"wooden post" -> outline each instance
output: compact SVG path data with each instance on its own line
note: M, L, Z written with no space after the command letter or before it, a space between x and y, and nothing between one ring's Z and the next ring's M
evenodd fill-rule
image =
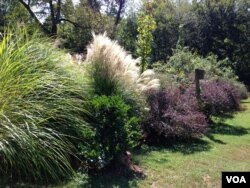
M201 79L205 79L204 78L205 71L200 69L195 69L195 76L196 92L196 96L199 106L201 106L201 92L199 80Z

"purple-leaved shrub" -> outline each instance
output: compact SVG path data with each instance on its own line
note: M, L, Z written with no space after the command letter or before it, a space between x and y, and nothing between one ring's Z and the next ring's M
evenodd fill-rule
M214 80L212 81L207 81L201 82L201 96L202 104L201 108L204 113L207 117L225 115L223 114L230 113L236 111L240 109L240 92L231 84L225 81L221 80ZM190 96L195 96L195 87L194 85L190 87L185 91L185 95Z
M145 138L148 142L153 143L158 143L167 140L172 140L181 139L179 140L187 139L193 137L198 137L204 134L206 131L207 126L206 117L203 113L199 111L199 107L196 98L191 94L182 93L180 89L176 88L168 88L157 91L152 91L148 93L148 103L150 108L149 113L147 120L143 124L143 129L145 134Z

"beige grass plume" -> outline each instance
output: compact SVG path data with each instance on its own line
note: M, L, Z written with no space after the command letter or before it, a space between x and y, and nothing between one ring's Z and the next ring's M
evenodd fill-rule
M97 63L101 64L107 68L105 73L103 73L111 79L116 81L119 82L126 87L130 87L134 85L139 76L139 68L135 65L139 62L138 61L137 59L133 59L131 55L126 52L120 45L118 45L117 41L113 41L105 35L107 34L105 33L102 35L97 35L93 34L93 39L92 43L88 46L87 51L87 62L93 63Z
M146 91L147 89L158 88L159 86L159 80L155 79L155 75L153 70L147 70L140 76L138 64L139 64L139 59L133 59L131 55L126 52L116 41L112 41L105 33L98 35L93 34L93 39L92 43L88 46L87 50L87 54L86 61L89 63L97 63L104 67L106 71L101 73L110 79L116 81L120 83L127 89L134 87L140 91Z

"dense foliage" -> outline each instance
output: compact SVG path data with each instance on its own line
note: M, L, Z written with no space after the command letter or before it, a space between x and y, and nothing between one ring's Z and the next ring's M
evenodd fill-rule
M78 84L62 68L59 64L62 59L60 59L61 53L52 48L50 44L36 34L30 36L24 28L13 33L11 30L8 30L0 43L0 110L0 161L1 177L6 178L10 181L19 179L31 181L55 181L64 178L73 173L70 157L75 153L78 140L76 138L84 139L87 134L92 131L87 127L82 117L85 113L84 102L84 91L80 90Z
M249 1L242 0L216 1L211 0L197 1L192 1L185 0L181 1L159 0L155 0L153 3L153 16L157 26L153 34L154 41L152 47L152 53L151 58L152 62L162 61L166 63L173 53L172 49L176 48L178 40L181 34L183 46L188 46L191 50L195 50L198 54L205 57L212 53L218 57L218 60L222 60L228 58L230 67L234 69L239 78L249 85L249 51L248 53L250 35L249 30L250 22L249 5L250 7ZM129 33L135 33L131 29ZM136 36L134 36L134 40L137 40ZM178 28L182 26L181 30Z
M126 103L123 97L118 95L108 96L103 95L94 97L91 102L93 118L91 124L95 130L95 137L91 152L88 153L88 157L98 163L99 166L104 166L108 164L112 161L118 160L121 153L133 148L138 145L141 138L140 127L140 117L136 116L137 114L133 112L132 106Z
M221 80L215 80L213 81L206 81L201 83L201 92L202 106L202 110L207 117L214 116L225 115L225 114L239 110L240 106L240 92L232 85L231 85L225 81ZM191 86L191 87L187 89L186 94L195 96L195 86Z
M194 137L198 137L202 135L206 132L206 117L203 113L199 111L199 107L196 98L192 95L188 95L183 93L177 88L170 88L164 89L156 92L149 93L148 101L150 109L149 114L146 120L143 125L143 129L146 135L146 140L153 143L165 143L166 140L187 139Z
M90 99L90 110L92 115L89 120L89 124L94 128L95 134L91 152L87 155L89 159L91 159L94 166L104 167L112 162L117 162L121 154L130 149L138 145L141 134L140 124L142 116L142 102L140 105L141 99L135 90L136 86L136 81L139 76L139 69L136 65L137 61L125 52L115 41L111 41L106 35L94 35L92 43L89 45L88 49L86 66L86 76L89 80L89 84L92 89Z
M175 48L181 35L181 43L203 56L208 56L211 52L217 56L220 61L227 58L231 61L230 65L238 75L240 79L249 84L249 71L250 67L249 62L250 58L249 51L249 34L250 18L249 9L250 5L248 0L224 0L216 1L212 0L196 1L183 0L179 1L165 0L153 0L149 9L147 7L148 2L141 1L119 0L93 0L95 1L83 0L75 1L69 0L61 1L49 0L32 0L28 1L22 0L13 1L7 0L0 0L0 28L17 21L17 22L39 28L49 35L58 36L61 40L60 46L74 52L84 52L88 43L91 39L91 31L100 32L107 31L109 36L119 39L126 49L131 51L134 56L139 47L136 44L139 39L137 31L138 21L142 14L147 16L148 12L152 12L150 20L155 20L156 25L152 35L152 53L147 57L153 62L162 61L166 62L172 54L172 49ZM146 16L143 21L149 21ZM155 26L152 23L150 27Z
M178 48L173 50L173 55L169 59L167 63L158 62L153 66L156 72L162 75L168 75L172 79L169 81L179 84L183 84L187 85L193 83L194 79L194 75L195 69L201 69L205 70L206 79L213 79L222 78L234 81L236 81L237 77L234 72L232 68L230 67L230 63L228 59L220 60L214 55L210 55L204 58L200 56L196 53L191 52L186 46L182 48Z
M119 26L119 29L116 37L119 42L120 45L122 46L131 53L132 53L133 57L137 55L137 42L134 37L138 35L137 27L138 29L137 16L135 13L128 15L127 19L126 20L122 20Z

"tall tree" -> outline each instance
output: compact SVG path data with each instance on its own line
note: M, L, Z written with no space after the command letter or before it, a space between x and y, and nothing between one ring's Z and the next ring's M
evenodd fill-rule
M64 22L60 24L58 36L63 39L61 41L62 46L71 50L71 51L81 53L85 51L88 44L92 38L91 31L98 33L102 33L106 31L109 35L112 31L113 27L113 21L110 17L103 13L99 10L95 8L92 8L90 4L89 5L89 0L80 0L79 3L74 6L68 1L72 0L66 0L62 5L62 13L61 11L62 16L69 18L72 21L76 22L81 27L76 27L68 22ZM100 1L95 1L98 3Z
M154 2L153 0L154 12L153 16L157 24L157 28L156 29L153 33L154 41L152 47L152 61L164 61L166 62L168 58L172 53L172 48L175 48L177 42L179 37L179 31L180 19L178 16L176 8L178 7L171 1L169 0L156 0Z
M124 14L125 10L125 5L126 7L127 0L104 0L103 6L106 8L106 12L108 16L114 17L114 25L112 33L113 36L113 38L116 33L117 26L120 22L123 14Z
M28 12L32 18L44 32L48 34L49 33L50 33L49 31L40 21L33 10L32 10L31 6L35 4L33 3L40 3L38 4L44 3L45 3L45 2L37 0L38 1L32 0L34 1L28 0L29 1L22 0L18 0L24 7Z
M126 50L131 52L133 56L136 56L137 38L138 33L137 28L138 27L137 22L137 16L135 13L131 13L133 14L129 14L125 19L123 19L119 25L118 31L116 34L116 38L119 42Z
M152 49L151 46L153 41L153 37L152 33L156 28L156 23L153 17L152 6L152 4L150 3L146 3L145 6L145 13L143 13L139 16L138 21L138 54L141 58L141 73L143 73L145 69L146 69L149 62L149 57L150 59Z
M202 0L204 1L197 2L192 5L192 9L183 21L184 25L185 40L185 44L198 51L201 55L205 56L212 52L217 55L219 59L229 58L231 62L230 66L234 68L241 80L250 85L250 74L247 72L250 72L250 55L249 51L250 35L250 12L246 9L250 6L250 2L247 0L223 0L219 1L211 0Z
M30 15L35 21L42 29L44 31L52 36L53 36L57 35L58 29L58 25L63 22L67 22L74 25L76 27L81 27L79 24L71 20L66 17L63 17L62 12L62 0L27 0L29 1L22 0L18 0L26 9L29 13ZM49 15L50 24L50 28L47 28L46 25L41 22L34 11L32 9L33 6L35 6L39 7L40 10L41 8L40 12L43 12L45 17ZM48 9L48 13L47 11Z

